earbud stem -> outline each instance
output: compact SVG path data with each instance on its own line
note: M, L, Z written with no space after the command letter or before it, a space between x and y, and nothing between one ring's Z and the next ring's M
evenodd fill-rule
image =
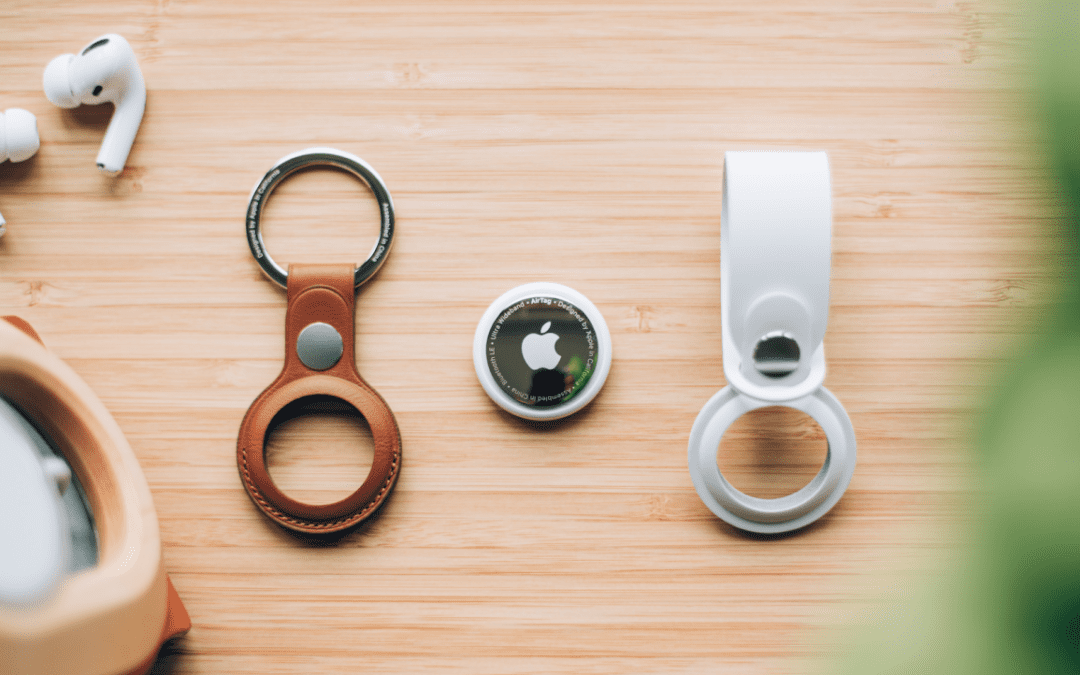
M140 72L137 77L131 78L128 84L129 88L122 99L116 103L114 113L111 119L96 160L98 168L111 176L120 173L123 169L137 133L145 110L146 91Z

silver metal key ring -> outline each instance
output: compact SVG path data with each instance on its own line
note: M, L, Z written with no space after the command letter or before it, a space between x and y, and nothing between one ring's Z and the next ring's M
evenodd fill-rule
M366 260L355 269L355 287L359 287L379 270L390 250L394 233L394 211L391 197L379 174L369 165L357 156L337 149L322 147L313 147L285 156L276 163L255 186L250 197L246 222L247 238L250 250L264 272L268 277L282 287L287 285L287 272L270 257L263 240L260 223L262 209L273 191L283 180L300 169L312 166L326 166L338 168L353 174L367 185L374 195L380 207L381 221L379 237Z

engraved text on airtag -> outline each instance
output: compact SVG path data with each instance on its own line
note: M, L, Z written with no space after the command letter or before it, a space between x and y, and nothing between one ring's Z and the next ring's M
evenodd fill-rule
M527 406L550 407L570 400L582 390L595 370L598 360L598 346L594 328L583 311L571 303L557 298L538 296L520 301L500 312L489 332L486 343L486 355L489 369L499 387L517 401Z

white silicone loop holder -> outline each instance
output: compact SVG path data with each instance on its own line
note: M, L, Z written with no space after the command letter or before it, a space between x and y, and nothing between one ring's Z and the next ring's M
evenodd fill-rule
M689 443L689 468L697 493L714 514L737 528L758 533L781 533L809 525L831 509L847 489L856 463L856 439L850 419L839 400L822 385L826 373L823 340L828 317L832 225L831 188L828 158L825 152L726 152L724 190L721 226L721 303L723 367L729 385L712 397L700 412L692 428ZM736 489L721 475L716 461L722 436L729 426L748 411L777 404L809 414L824 430L829 448L822 470L806 486L792 494L776 499L755 498ZM779 335L785 340L786 360L772 361L758 353L763 344ZM786 364L780 372L769 366L778 363Z

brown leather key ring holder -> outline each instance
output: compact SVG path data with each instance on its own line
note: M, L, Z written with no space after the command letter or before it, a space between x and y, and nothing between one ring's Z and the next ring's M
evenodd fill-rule
M333 535L355 527L374 513L385 500L395 484L401 465L401 440L395 417L385 401L359 374L355 365L354 314L356 289L379 269L391 246L394 230L393 207L390 196L377 173L359 157L330 148L313 148L282 158L254 188L247 213L247 241L257 261L271 279L287 288L286 353L282 373L254 400L240 427L236 456L241 479L254 504L280 526L309 535ZM309 166L338 167L360 178L371 189L379 203L382 220L380 236L367 261L355 269L350 265L290 265L287 273L269 257L263 244L260 227L261 210L274 188L291 173ZM331 504L311 505L287 497L272 481L265 462L265 439L274 417L287 405L302 398L325 394L350 404L365 418L372 432L374 455L371 470L359 488L347 497Z

